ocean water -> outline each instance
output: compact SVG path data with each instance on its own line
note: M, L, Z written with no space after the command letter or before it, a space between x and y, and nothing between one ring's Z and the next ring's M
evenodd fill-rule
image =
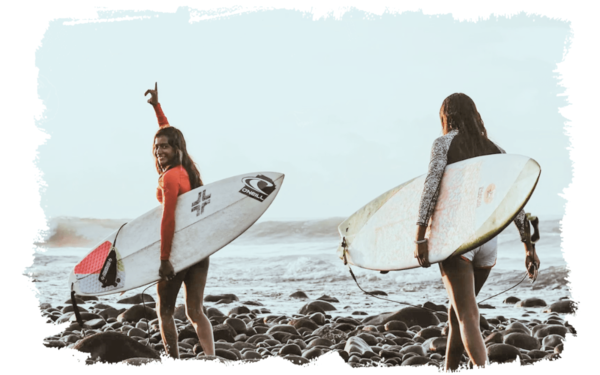
M341 302L333 304L339 309L331 314L348 316L355 311L361 311L370 315L401 309L403 305L366 296L357 286L336 253L339 241L337 227L343 218L333 218L324 220L286 221L265 221L256 224L236 240L212 256L205 294L235 293L241 301L258 301L274 313L292 315L309 301L288 298L294 292L302 289L312 300L324 295L336 297ZM37 289L39 302L48 302L55 306L63 306L70 295L67 279L72 268L92 247L126 220L112 220L60 218L52 220L44 243L39 245L32 264L26 271ZM549 304L570 295L568 287L568 269L561 250L561 236L559 219L540 221L541 239L536 246L542 265L538 281L533 285L527 279L510 291L485 302L496 308L480 310L486 316L520 317L525 311L501 302L511 294L520 298L536 297L544 299ZM417 305L429 301L440 304L447 302L447 295L442 283L438 266L434 265L428 269L421 268L384 274L352 267L363 290L384 290L390 299ZM499 237L498 261L479 297L479 301L509 288L519 282L525 274L523 247L519 240L517 229L511 225ZM100 297L100 301L117 306L116 300L142 292L142 287L128 292ZM530 318L543 318L543 309L528 309ZM239 303L215 306L226 313ZM156 298L155 286L145 292ZM177 303L184 303L182 291Z

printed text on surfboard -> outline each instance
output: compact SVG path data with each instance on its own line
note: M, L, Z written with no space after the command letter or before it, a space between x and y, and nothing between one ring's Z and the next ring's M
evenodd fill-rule
M275 190L276 186L273 181L273 180L266 176L262 175L258 175L255 177L245 177L241 179L244 185L239 192L259 201L262 202Z

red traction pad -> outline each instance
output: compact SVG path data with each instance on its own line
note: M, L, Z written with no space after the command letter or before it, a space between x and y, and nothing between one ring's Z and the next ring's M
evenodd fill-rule
M109 241L105 241L84 258L81 262L77 264L74 270L74 274L99 274L109 252L113 244Z

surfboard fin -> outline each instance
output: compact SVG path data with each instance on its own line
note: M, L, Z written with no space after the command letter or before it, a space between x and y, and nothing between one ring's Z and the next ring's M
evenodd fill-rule
M118 285L116 281L117 275L117 258L115 250L113 246L108 255L100 272L98 280L102 283L102 287L104 288L108 286L116 286Z
M104 289L109 286L117 287L119 280L117 276L118 263L116 247L117 240L120 230L128 223L123 223L117 232L111 248L100 271L98 279Z

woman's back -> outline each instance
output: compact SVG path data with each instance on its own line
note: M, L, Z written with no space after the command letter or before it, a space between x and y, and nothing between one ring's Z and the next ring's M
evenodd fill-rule
M475 157L502 153L502 150L497 147L493 142L486 138L482 137L480 139L476 144L463 133L459 132L452 138L447 155L447 164L451 164Z

